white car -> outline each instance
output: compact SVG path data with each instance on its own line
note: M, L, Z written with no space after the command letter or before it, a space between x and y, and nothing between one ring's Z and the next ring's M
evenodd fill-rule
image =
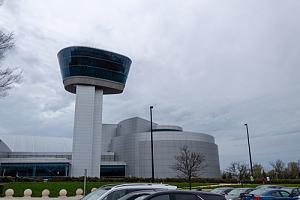
M176 190L178 186L174 186L166 184L159 184L137 183L133 183L131 184L111 185L107 185L102 187L82 198L81 200L116 200L120 198L129 193L141 190L164 191L162 190Z

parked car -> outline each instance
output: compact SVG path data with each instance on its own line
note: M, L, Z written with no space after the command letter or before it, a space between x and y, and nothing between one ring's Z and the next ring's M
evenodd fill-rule
M241 197L245 194L247 194L256 189L252 188L234 188L234 189L230 191L226 196L225 194L225 198L228 200L239 200L243 198Z
M144 200L225 200L225 197L222 195L213 193L196 191L187 191L171 190L167 190L169 191L159 192L155 193L143 199Z
M158 189L154 189L152 190L142 190L129 193L128 194L124 196L117 200L141 200L150 195L163 190Z
M246 193L243 197L243 200L295 200L298 198L292 196L290 193L282 189L264 188L262 189L255 190L247 194Z
M284 188L280 188L287 191L294 197L298 197L296 198L300 199L300 189L299 188L291 187L282 187Z
M174 190L178 188L175 186L170 185L166 184L150 184L146 183L144 184L138 183L136 184L131 184L111 185L106 185L89 194L81 199L82 200L115 200L119 199L129 193L142 190L155 190L159 191L164 190Z
M218 187L220 188L216 188L210 191L212 193L220 194L223 195L227 195L230 191L234 189L235 188L227 187Z

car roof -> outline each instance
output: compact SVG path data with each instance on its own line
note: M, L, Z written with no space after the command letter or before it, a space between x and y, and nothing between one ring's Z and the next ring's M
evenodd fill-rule
M183 190L166 190L168 191L163 191L155 193L152 195L163 194L188 194L203 195L218 196L223 197L222 195L208 192L197 191Z
M167 184L157 183L128 183L124 184L121 184L113 186L112 189L115 188L122 188L126 187L131 188L141 187L152 188L166 188L175 189L178 187L176 186Z
M267 191L274 190L278 190L275 188L260 188L256 189L250 192L250 194L257 194L257 192L262 193L269 192Z
M177 189L177 186L170 185L166 184L161 184L143 183L130 183L128 184L120 184L116 185L112 184L103 186L99 188L95 191L89 194L96 194L104 190L106 192L101 194L101 196L103 196L113 192L116 191L129 189L138 190L173 190Z
M177 189L177 186L166 184L159 183L161 184L155 183L127 183L125 184L111 184L105 185L99 188L99 189L110 190L114 190L128 188L128 189L133 188L155 188L172 189Z
M257 189L264 188L280 188L283 186L277 185L260 185L256 187Z
M100 189L108 190L118 185L119 184L106 184L108 185L104 185L99 188Z
M265 191L261 193L263 194L264 193L268 193L274 191L284 191L289 193L289 192L283 189L279 188L268 188L261 191Z
M275 190L279 190L282 188L278 188L266 187L263 187L259 188L254 188L256 189L251 192L256 191L268 191Z
M228 187L218 187L213 189L225 189L223 190L228 189L234 189L236 188Z
M248 188L234 188L231 190L247 190L251 189L254 190L256 188L252 188L246 187Z

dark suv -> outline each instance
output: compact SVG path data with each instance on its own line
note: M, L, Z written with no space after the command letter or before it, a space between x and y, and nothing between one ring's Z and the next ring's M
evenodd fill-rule
M144 200L226 200L224 196L222 195L210 193L195 191L182 191L174 190L170 190L168 191L158 192L151 195L145 198Z

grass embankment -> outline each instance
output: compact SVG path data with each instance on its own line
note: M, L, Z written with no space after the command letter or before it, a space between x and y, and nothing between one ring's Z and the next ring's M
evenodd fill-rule
M3 191L0 191L3 197L5 190L10 188L15 191L14 196L17 197L22 197L25 189L32 189L32 197L40 197L41 193L44 189L48 189L50 192L50 197L57 197L60 190L65 188L67 191L67 196L75 196L75 192L77 188L83 188L83 182L12 182L8 183L4 183ZM192 183L192 188L202 188L206 190L215 188L216 187L221 187L216 183L199 183ZM97 188L107 184L119 184L115 182L112 183L108 182L87 182L87 194L93 187ZM188 189L188 182L168 182L168 184L175 185L179 188ZM300 187L300 184L279 184L288 187ZM244 184L243 187L254 187L258 186L258 184ZM242 187L242 184L233 184L235 185L230 185L230 187Z
M75 192L77 188L82 188L83 190L83 183L81 182L12 182L8 183L5 183L4 186L1 196L3 196L5 191L6 190L10 188L14 190L14 196L18 197L22 197L25 189L31 189L32 191L32 196L35 197L40 197L42 192L44 189L48 189L50 192L50 197L57 197L60 190L62 189L66 189L67 191L67 196L75 196ZM97 188L103 185L110 184L106 182L88 182L87 185L87 192L91 191L92 188Z
M14 196L18 197L22 197L25 189L31 189L32 191L32 196L35 197L40 197L41 193L44 189L48 189L50 192L50 197L57 197L60 190L62 189L66 189L68 194L66 195L69 196L74 196L77 188L82 188L83 190L83 183L81 182L9 182L11 183L6 183L5 182L3 191L1 192L1 196L3 196L5 191L6 190L10 188L14 190ZM96 188L109 184L121 184L122 182L118 183L116 182L87 182L87 192L88 194L91 190L91 189L95 187ZM188 188L188 183L182 182L171 182L167 184L175 185L179 188ZM211 183L204 184L202 183L192 183L192 187L197 187L206 185L210 185Z

